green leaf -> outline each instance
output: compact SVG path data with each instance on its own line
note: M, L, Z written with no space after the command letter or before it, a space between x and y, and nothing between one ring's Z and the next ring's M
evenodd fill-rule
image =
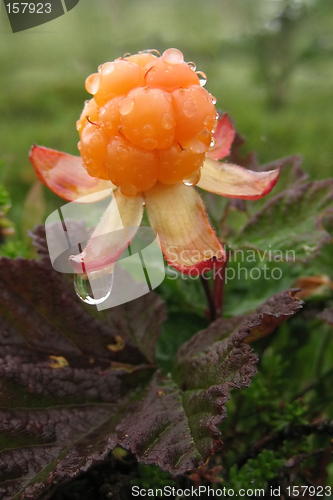
M302 183L284 191L275 196L262 207L245 225L234 239L232 243L233 248L243 247L258 250L264 256L272 255L279 260L295 260L302 261L312 258L317 255L323 245L330 240L330 236L323 228L320 223L322 217L333 209L333 180L326 181Z

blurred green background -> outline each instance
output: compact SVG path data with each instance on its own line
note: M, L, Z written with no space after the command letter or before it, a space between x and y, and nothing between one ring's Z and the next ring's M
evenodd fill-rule
M9 215L16 224L19 236L28 227L43 221L60 201L45 189L43 195L36 189L27 196L36 178L28 159L29 148L34 143L76 154L78 137L75 123L88 96L84 87L85 78L102 63L130 52L153 48L161 52L170 47L176 47L183 51L186 60L195 62L208 78L206 88L216 96L218 108L228 112L234 120L238 131L247 138L245 151L256 150L261 163L299 152L304 158L304 167L314 178L324 178L332 175L333 139L333 0L81 0L73 10L50 23L13 35L2 4L0 24L0 181L10 193L13 205Z

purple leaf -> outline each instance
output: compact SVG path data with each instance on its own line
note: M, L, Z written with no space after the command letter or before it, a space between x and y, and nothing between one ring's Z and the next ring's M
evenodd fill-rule
M164 376L154 365L155 342L164 313L162 301L153 293L122 306L109 310L105 318L108 324L90 316L61 275L53 271L46 259L36 261L0 259L0 465L0 496L3 500L34 499L47 499L57 487L102 460L117 445L134 452L139 460L147 464L156 463L163 469L176 474L202 465L212 453L221 447L220 432L216 427L226 416L225 406L231 388L247 387L253 374L256 359L245 339L255 330L267 332L298 309L287 292L270 300L256 314L230 320L218 320L204 332L200 332L179 351L174 375Z

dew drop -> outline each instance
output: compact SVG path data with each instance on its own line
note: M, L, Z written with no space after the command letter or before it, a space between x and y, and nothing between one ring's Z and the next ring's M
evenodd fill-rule
M211 130L212 133L214 134L216 132L217 128L217 124L218 124L217 120L215 120L213 127Z
M212 96L211 99L212 104L215 105L216 105L217 101L216 97L214 96Z
M94 95L97 93L100 83L100 75L97 73L95 73L87 77L85 84L86 89L90 94Z
M92 144L98 144L101 140L101 138L99 134L93 134L90 140L91 145Z
M101 116L105 114L106 110L106 108L105 107L101 107L99 111L99 115L101 115Z
M220 117L219 113L215 113L217 114L215 116L216 120L219 120L219 116Z
M121 100L119 104L119 113L124 116L130 113L132 110L134 106L134 99L130 98L125 98Z
M98 72L100 73L102 71L103 65L104 64L102 64L98 66Z
M148 50L141 51L138 53L143 53L143 54L147 53L153 55L157 56L155 57L160 57L161 55L159 51L155 49L146 49Z
M171 129L175 126L176 122L173 116L169 113L164 113L162 117L162 124L163 128L167 129L167 130Z
M206 152L208 148L208 146L202 142L199 137L197 137L187 142L183 146L187 149L189 149L192 153L196 154L200 154Z
M210 147L214 147L216 143L216 140L213 136L212 139L210 143Z
M201 71L197 71L196 73L199 78L200 84L201 86L205 86L206 82L207 82L207 78L206 74Z
M150 137L154 135L155 130L153 126L149 124L148 124L143 127L143 132L145 136Z
M102 74L105 75L111 74L114 71L115 67L114 63L112 62L108 62L104 64L103 63L102 70Z
M166 62L170 64L180 64L184 62L184 58L182 52L177 49L173 48L170 48L163 52L162 57L162 59Z
M83 278L79 275L75 274L74 277L74 285L75 291L80 300L87 304L92 305L97 305L103 303L110 295L112 290L113 280L113 274L108 274L101 277L93 280L93 286L91 286L89 280ZM92 290L93 287L94 293Z
M186 179L183 180L183 183L185 186L192 187L196 185L197 185L200 180L201 176L201 169L196 170L191 176Z
M189 62L187 63L191 70L192 69L194 71L196 71L196 64L193 62Z
M128 157L128 153L127 149L122 146L118 146L117 151L118 155L120 159L124 160Z
M137 190L134 185L128 184L124 184L119 187L119 188L122 194L129 197L134 196L137 194Z
M183 107L183 112L185 116L189 118L193 117L195 113L197 108L196 104L190 101L185 101Z
M156 148L158 144L156 140L151 138L148 138L143 140L142 144L145 149L151 150Z

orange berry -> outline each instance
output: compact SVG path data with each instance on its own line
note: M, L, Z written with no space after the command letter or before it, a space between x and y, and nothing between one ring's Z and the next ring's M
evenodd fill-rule
M173 184L182 181L201 168L205 158L205 153L197 154L192 153L189 149L183 151L179 145L175 145L171 147L157 152L158 156L158 165L157 178L159 182L166 184Z
M122 59L113 62L109 62L102 65L99 73L100 79L98 89L95 94L95 99L98 105L102 106L109 100L118 95L126 94L127 92L136 87L143 84L144 70L137 64L128 60Z
M81 138L79 148L85 167L90 175L104 179L110 179L126 196L133 196L154 186L156 182L171 184L184 181L185 185L193 185L192 181L199 178L199 172L210 144L213 131L216 126L216 112L212 96L200 86L199 74L194 73L193 64L184 62L183 54L178 49L168 49L159 57L149 52L141 53L103 64L97 73L90 75L86 81L86 89L95 96L85 106L77 125Z
M215 124L216 114L216 110L209 93L200 86L195 85L187 89L179 89L172 92L172 96L176 119L177 124L176 129L176 140L182 144L194 138L205 128L209 127L210 132Z
M94 99L90 99L92 100L86 101L86 102L83 110L81 114L80 119L76 122L76 126L80 136L84 128L88 122L88 117L91 122L97 122L98 118L98 108Z
M100 128L92 124L88 123L82 132L81 136L81 140L79 143L79 149L84 164L89 174L98 177L107 179L105 167L104 165L106 157L107 139Z
M200 85L199 77L196 74L185 62L173 63L167 61L161 58L151 61L146 67L147 69L145 77L146 86L160 88L169 92L181 87L186 89L192 85Z
M156 153L152 151L148 151L138 147L128 141L123 137L119 135L111 139L107 147L107 159L108 171L111 182L120 187L121 191L126 195L135 195L137 191L144 191L153 187L157 179L156 170L157 172L157 160ZM134 192L134 187L136 192L132 194L127 193Z
M146 150L161 149L168 147L173 143L174 139L175 121L173 115L173 110L169 94L160 89L138 88L129 92L128 96L120 102L119 109L121 116L120 120L121 124L120 132L130 141Z
M119 96L113 98L107 102L104 106L100 108L99 113L99 122L103 129L104 133L111 137L118 134L120 123L119 103L125 96Z
M125 58L127 60L131 62L133 62L137 64L143 68L149 63L153 62L154 60L158 60L157 57L152 54L148 52L144 52L138 54L132 55Z

